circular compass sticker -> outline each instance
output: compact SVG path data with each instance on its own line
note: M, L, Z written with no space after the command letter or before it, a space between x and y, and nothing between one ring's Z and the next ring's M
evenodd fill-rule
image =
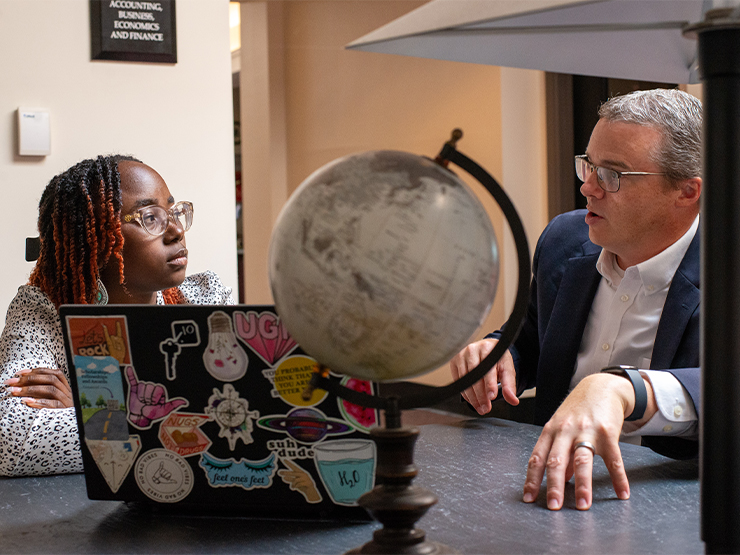
M225 398L215 408L215 419L225 427L232 428L236 428L242 425L247 418L248 412L243 399L235 399Z
M186 459L171 451L164 449L152 449L141 456L136 465L135 475L136 481L141 491L150 498L155 501L163 503L175 503L185 498L191 492L193 485L193 472Z

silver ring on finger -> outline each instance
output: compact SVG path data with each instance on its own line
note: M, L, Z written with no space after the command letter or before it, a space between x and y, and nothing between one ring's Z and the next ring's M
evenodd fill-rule
M593 455L597 454L595 452L595 447L592 442L586 441L582 441L575 444L574 451L578 449L579 448L585 448L589 449L592 453Z

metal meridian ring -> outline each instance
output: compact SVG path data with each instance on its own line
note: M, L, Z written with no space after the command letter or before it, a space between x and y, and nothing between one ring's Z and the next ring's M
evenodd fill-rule
M592 453L593 455L597 454L595 452L595 447L591 442L587 441L581 441L576 444L574 448L574 451L581 447L589 449Z

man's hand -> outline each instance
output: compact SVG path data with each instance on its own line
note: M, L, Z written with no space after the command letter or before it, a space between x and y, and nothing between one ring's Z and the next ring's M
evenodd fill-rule
M6 380L7 391L12 395L19 397L28 406L34 408L49 408L53 409L73 407L72 393L64 372L59 369L36 368L18 371L13 378Z
M620 376L598 373L584 378L568 396L545 426L536 444L529 460L523 498L524 502L535 502L546 471L547 477L547 507L552 510L559 510L563 505L565 483L575 476L576 509L588 510L592 502L592 475L594 454L602 457L609 472L615 492L620 499L629 499L630 489L618 443L625 416L631 414L635 403L634 391L630 381ZM633 423L638 427L647 422L658 410L650 382L645 380L648 396L648 406L642 419ZM588 442L595 446L595 454L587 447L575 448L579 442Z
M462 396L481 416L487 413L492 409L491 401L497 397L499 381L501 383L503 396L510 405L518 405L519 401L516 395L516 373L512 357L508 349L501 358L482 379L463 392ZM472 371L493 349L498 342L496 339L483 339L467 346L450 361L450 367L453 379L456 380Z

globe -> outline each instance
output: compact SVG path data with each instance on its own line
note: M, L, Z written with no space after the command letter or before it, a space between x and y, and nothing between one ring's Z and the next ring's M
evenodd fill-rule
M269 257L270 282L277 312L292 336L308 354L334 372L377 382L393 381L421 375L446 363L468 342L482 324L493 303L499 274L497 241L490 219L474 193L453 173L428 158L404 152L383 150L358 153L338 159L313 172L295 191L279 215L272 234Z

